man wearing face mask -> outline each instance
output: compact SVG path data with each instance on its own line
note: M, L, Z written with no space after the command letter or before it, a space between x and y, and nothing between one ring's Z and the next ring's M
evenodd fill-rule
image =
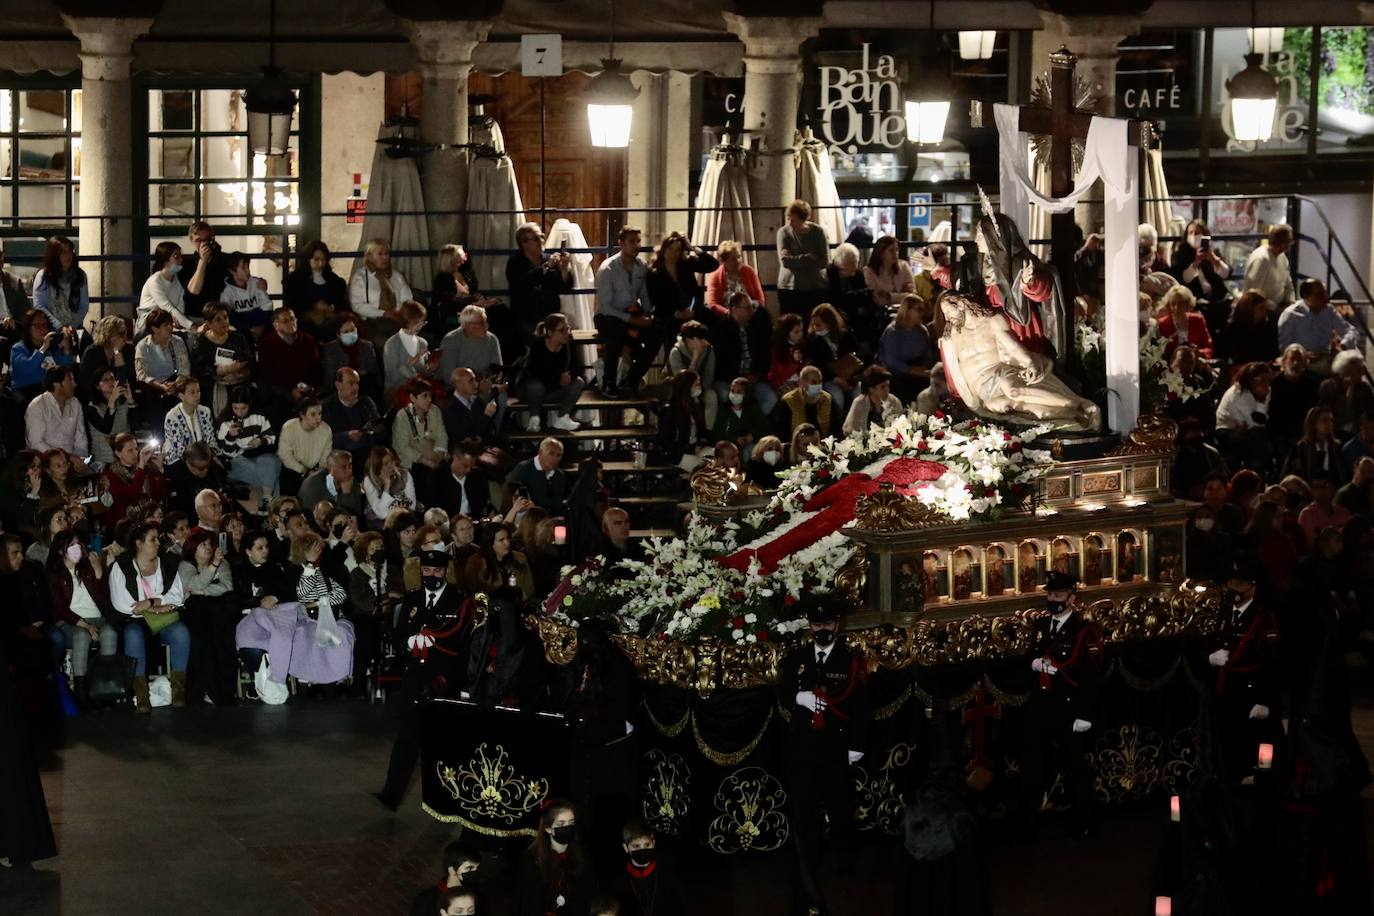
M826 436L832 431L832 397L824 388L822 374L819 368L809 365L800 370L800 386L782 397L779 411L783 417L779 427L779 436L790 438L795 429L804 423L811 423Z
M408 591L404 599L397 636L404 643L397 648L407 660L401 683L400 721L391 754L385 786L375 797L386 807L395 812L403 799L419 757L420 704L437 696L461 696L466 686L465 666L473 629L472 602L456 587L445 580L450 558L446 550L423 550L420 555L421 587Z
M1228 573L1221 604L1224 617L1222 629L1213 640L1207 660L1213 674L1205 700L1211 703L1212 746L1218 751L1222 777L1230 786L1253 774L1260 742L1272 742L1279 731L1280 690L1278 667L1279 634L1276 619L1257 590L1258 564L1253 557L1238 558Z
M1093 776L1084 759L1092 745L1095 696L1099 680L1100 632L1078 614L1077 575L1052 570L1047 573L1045 588L1049 616L1036 621L1036 654L1029 667L1039 677L1027 707L1023 760L1021 812L1027 837L1033 837L1044 792L1050 785L1056 764L1063 772L1067 793L1072 802L1072 836L1085 840L1091 832Z
M865 660L838 639L842 605L840 596L830 593L805 595L798 604L805 609L811 639L789 652L779 665L779 701L791 711L787 747L789 812L798 866L797 908L809 907L823 914L828 911L818 874L822 853L822 839L828 815L831 841L843 861L850 856L854 832L853 785L850 768L864 759L870 715Z
M622 845L628 861L623 872L617 875L612 888L620 905L619 916L685 916L687 898L682 883L657 855L655 832L643 821L637 818L626 822L622 832Z

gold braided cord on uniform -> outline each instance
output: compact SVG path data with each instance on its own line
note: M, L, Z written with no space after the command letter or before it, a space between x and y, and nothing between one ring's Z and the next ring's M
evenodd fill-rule
M742 747L733 752L721 752L710 747L700 732L695 714L690 715L693 734L697 748L708 761L719 766L734 766L745 760L755 751L765 735L773 717L774 709L770 707L764 722L756 735Z

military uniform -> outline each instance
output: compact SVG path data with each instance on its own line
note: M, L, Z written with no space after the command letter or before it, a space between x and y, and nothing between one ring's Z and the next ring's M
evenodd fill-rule
M403 600L400 623L395 637L402 643L402 657L408 656L401 681L398 731L391 754L385 787L377 796L382 803L394 809L401 801L419 758L420 704L437 696L458 696L466 688L470 644L474 627L472 602L456 587L445 582L437 589L422 587L408 591ZM447 555L443 553L441 562L447 564Z
M1258 747L1261 742L1274 742L1279 733L1280 687L1278 680L1278 630L1276 618L1262 603L1258 594L1229 610L1222 629L1211 642L1208 701L1212 702L1210 720L1224 780L1232 784L1253 773L1258 757Z
M834 642L826 646L812 640L786 654L780 665L779 701L790 716L787 740L787 775L793 843L798 857L800 891L811 909L824 913L826 908L817 875L827 814L832 841L843 857L848 855L854 835L853 782L849 772L851 752L865 751L870 714L865 660L837 635ZM833 606L820 605L807 614L812 623L839 619ZM820 700L809 707L798 703L798 694L809 694Z
M1026 727L1022 750L1022 814L1026 827L1033 830L1045 790L1049 787L1056 763L1062 771L1066 791L1072 803L1074 828L1084 835L1092 825L1093 775L1086 759L1095 739L1094 710L1100 677L1100 632L1069 605L1058 615L1053 613L1035 623L1035 658L1031 665L1037 679L1027 706ZM1046 586L1047 591L1076 591L1077 576L1051 571Z

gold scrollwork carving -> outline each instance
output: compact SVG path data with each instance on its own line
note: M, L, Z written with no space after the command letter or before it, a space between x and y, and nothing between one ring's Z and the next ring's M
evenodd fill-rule
M707 846L717 853L731 854L747 851L771 851L782 847L789 838L789 828L785 810L787 795L778 779L760 767L746 767L732 773L723 779L713 799L713 805L719 813L709 824L707 830Z
M578 632L576 628L565 622L553 617L532 612L524 617L526 629L537 632L544 647L545 658L551 664L560 666L570 664L576 656L578 645Z
M681 836L685 831L691 803L689 788L692 774L685 760L680 754L671 753L655 748L644 755L648 771L642 801L642 813L647 824L660 833L672 836Z
M891 481L880 482L878 491L858 499L855 505L855 526L860 529L876 531L907 531L953 524L951 520L943 516L927 505L896 490Z
M746 502L762 495L762 489L750 481L740 472L727 469L713 460L709 460L691 474L690 483L694 501L699 505L712 506L724 506Z
M1151 793L1160 779L1163 744L1161 736L1148 726L1124 725L1104 732L1093 755L1096 775L1095 788L1098 797L1109 801L1137 800Z
M866 602L867 580L869 566L867 545L855 541L855 548L850 558L837 572L834 577L834 585L837 590L844 594L855 607L864 606Z
M471 759L456 769L440 761L435 765L439 781L468 816L485 825L499 823L511 827L538 811L548 794L548 780L528 778L518 773L513 765L508 762L508 754L501 745L489 745L485 741L476 748Z
M1189 725L1180 730L1170 741L1166 749L1166 761L1161 771L1160 780L1171 794L1183 794L1184 790L1192 783L1195 773L1195 752L1197 740L1197 726Z
M1178 427L1176 422L1165 416L1158 414L1145 414L1138 419L1136 428L1128 435L1127 440L1123 445L1109 452L1107 456L1128 456L1154 454L1172 451L1177 443Z
M899 742L889 750L883 764L870 780L866 770L861 765L851 766L851 772L857 771L858 775L855 779L855 806L854 817L860 830L864 831L877 829L888 835L896 835L902 828L905 806L900 794L898 772L906 767L914 751L914 746Z

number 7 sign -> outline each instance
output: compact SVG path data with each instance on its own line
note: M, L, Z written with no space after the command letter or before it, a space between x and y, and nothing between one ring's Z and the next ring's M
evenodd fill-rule
M526 77L561 76L563 72L562 55L562 40L559 34L522 35L520 59L522 75Z

